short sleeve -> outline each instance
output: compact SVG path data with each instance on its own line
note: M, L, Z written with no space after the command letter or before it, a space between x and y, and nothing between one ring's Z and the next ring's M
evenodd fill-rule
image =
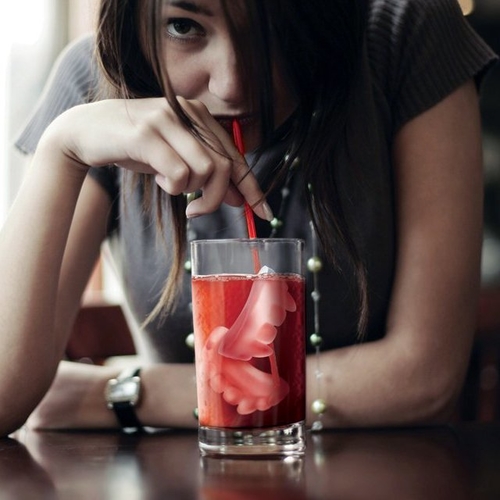
M374 0L370 36L378 65L376 70L383 68L382 85L387 90L389 103L393 112L393 126L396 131L406 122L435 105L469 79L474 78L479 88L485 72L497 59L495 54L472 28L462 13L457 0Z
M102 167L89 169L88 175L100 184L102 188L106 191L111 201L111 211L108 218L108 225L107 229L108 235L112 233L119 228L120 182L119 168L115 166L111 165Z
M72 43L62 52L55 64L42 95L26 125L15 141L15 145L22 153L29 154L34 152L40 138L47 127L56 117L71 107L91 101L95 97L98 86L98 77L97 66L93 59L94 43L93 36L87 35Z

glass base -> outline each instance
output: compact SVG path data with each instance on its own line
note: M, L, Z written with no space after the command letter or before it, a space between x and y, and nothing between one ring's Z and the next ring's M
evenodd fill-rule
M251 428L235 429L227 428L199 427L198 433L200 453L204 456L257 456L265 457L274 456L278 457L289 456L301 456L305 453L306 439L304 421L288 425L269 428Z

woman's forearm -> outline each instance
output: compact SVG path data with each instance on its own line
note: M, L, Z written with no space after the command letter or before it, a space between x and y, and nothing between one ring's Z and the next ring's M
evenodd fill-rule
M119 375L120 370L114 366L99 366L63 361L59 365L55 379L50 389L28 421L29 426L38 429L89 429L93 428L118 429L119 424L114 412L108 408L105 398L105 390L108 380ZM197 424L194 414L196 403L195 369L193 364L146 364L141 367L141 395L136 410L137 416L144 426L162 428L170 427L179 428L194 428ZM136 366L140 366L139 359Z
M394 338L385 338L378 341L351 346L326 352L321 355L320 369L323 375L318 382L316 376L317 362L315 356L309 356L307 362L307 419L310 424L318 417L311 410L311 403L318 398L323 398L328 408L323 416L323 423L325 427L341 428L394 426L434 424L445 422L449 417L462 382L462 373L450 370L446 374L446 369L425 356L411 351L403 346L397 345Z
M0 364L3 368L3 374L0 384L0 435L12 431L23 422L47 389L55 372L63 347L53 332L54 328L58 283L63 255L76 203L86 172L85 168L65 155L59 148L55 137L50 135L42 140L1 233L0 240L0 273L2 280L0 291Z

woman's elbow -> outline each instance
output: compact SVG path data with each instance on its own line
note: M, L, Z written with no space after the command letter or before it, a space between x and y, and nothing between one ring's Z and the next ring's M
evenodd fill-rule
M4 437L16 431L24 425L31 414L38 405L46 393L50 384L50 379L43 382L39 385L32 384L28 389L26 385L24 391L18 387L15 394L12 387L4 388L4 393L0 392L0 437Z
M28 416L29 415L20 415L16 414L9 409L9 405L3 405L0 414L0 438L6 437L13 433L23 426Z
M417 418L415 424L428 425L444 425L449 423L454 416L463 385L463 378L457 375L453 375L450 373L446 373L439 376L436 376L429 382L428 378L422 382L423 389L418 392L417 400L415 403L421 408L416 412Z

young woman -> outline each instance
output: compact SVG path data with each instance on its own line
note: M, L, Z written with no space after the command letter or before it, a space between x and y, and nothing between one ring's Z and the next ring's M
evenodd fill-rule
M256 212L258 235L304 238L311 267L307 290L317 301L317 314L309 298L307 384L309 424L321 413L324 426L377 426L426 424L446 421L452 411L466 371L474 329L482 236L481 138L477 88L495 56L465 22L456 0L169 0L102 0L96 37L79 40L63 54L39 107L17 144L23 151L34 153L30 169L2 232L0 244L0 363L4 370L0 385L0 434L6 434L26 422L36 428L119 427L103 396L108 380L117 376L117 369L61 362L82 293L103 241L109 239L121 275L128 304L141 328L136 342L143 364L140 374L142 395L134 417L147 426L196 426L192 411L196 404L192 348L185 341L192 331L188 274L183 268L189 239L246 236L241 204L246 200ZM249 154L243 159L233 144L229 124L238 118ZM314 376L319 361L322 377Z

